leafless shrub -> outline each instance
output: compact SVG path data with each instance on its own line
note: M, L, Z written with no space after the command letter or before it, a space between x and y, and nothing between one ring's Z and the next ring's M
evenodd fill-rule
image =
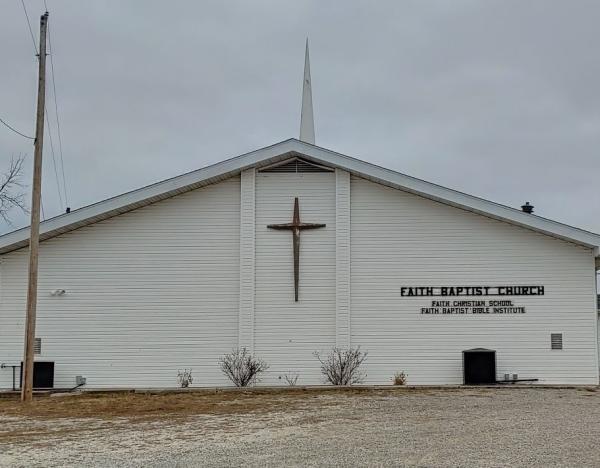
M321 373L325 376L325 380L333 385L344 386L362 383L366 375L359 371L360 366L366 358L368 353L360 351L360 347L345 349L335 347L325 356L315 350L314 354L321 364Z
M11 224L8 215L9 211L14 208L18 208L24 212L28 212L24 200L24 193L22 190L24 186L21 182L23 170L24 156L20 155L16 158L12 158L8 170L0 175L0 216L6 223Z
M184 371L179 370L177 375L177 379L179 384L181 388L187 388L193 382L192 369L184 369Z
M289 386L296 386L297 382L299 378L299 373L291 373L283 375L286 382Z
M393 383L393 385L399 386L406 385L407 376L403 371L401 372L396 372L393 377L392 379Z
M219 359L219 365L222 371L232 382L237 387L245 387L258 381L258 376L269 368L265 361L252 355L245 347L235 349L230 353L226 354Z

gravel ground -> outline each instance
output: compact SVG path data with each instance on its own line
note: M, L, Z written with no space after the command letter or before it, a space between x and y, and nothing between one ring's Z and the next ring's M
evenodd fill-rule
M260 411L196 415L180 418L165 417L132 421L126 418L92 419L40 419L0 415L0 466L20 467L43 466L157 467L236 466L360 466L471 467L525 466L530 467L600 467L600 389L491 389L377 391L353 394L327 392L291 399L289 409L270 411L268 407Z

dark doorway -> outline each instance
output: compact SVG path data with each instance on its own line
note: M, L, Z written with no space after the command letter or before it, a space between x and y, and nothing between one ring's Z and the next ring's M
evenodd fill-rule
M466 385L496 384L496 358L495 351L481 348L463 351L463 361L464 383Z

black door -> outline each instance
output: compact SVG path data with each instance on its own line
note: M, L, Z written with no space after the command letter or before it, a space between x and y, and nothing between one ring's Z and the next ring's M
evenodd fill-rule
M467 385L494 384L496 381L496 362L495 351L484 349L474 349L472 350L463 351L464 384Z

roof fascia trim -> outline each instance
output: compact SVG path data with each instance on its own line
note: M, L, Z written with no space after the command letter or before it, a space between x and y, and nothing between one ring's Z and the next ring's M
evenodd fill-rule
M316 163L346 170L356 175L378 183L415 194L426 198L530 229L591 248L600 246L600 235L534 215L528 214L516 209L444 187L294 139L290 139L282 142L169 179L87 206L45 221L40 224L40 236L42 240L136 209L151 203L231 177L250 167L263 167L294 157L300 157ZM0 255L28 245L29 226L22 229L0 236Z
M47 220L40 223L40 240L44 240L64 233L144 206L236 175L248 167L273 163L283 159L289 159L293 152L295 140L291 139L285 141L178 176L168 179L122 194ZM26 227L0 236L0 255L28 245L30 227Z
M523 212L519 210L422 180L385 168L321 148L312 146L302 142L297 142L307 147L307 154L301 153L304 157L313 158L320 162L344 169L356 175L378 183L412 193L429 199L477 213L489 217L534 230L545 234L592 248L600 246L600 235L545 218Z

